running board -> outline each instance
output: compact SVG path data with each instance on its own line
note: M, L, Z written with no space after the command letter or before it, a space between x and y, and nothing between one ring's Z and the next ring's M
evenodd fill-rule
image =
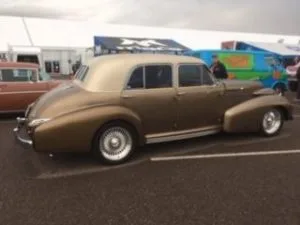
M146 137L146 144L150 144L166 142L181 140L193 138L210 135L215 134L221 132L222 129L220 128L218 129L208 130L202 131L185 133L181 134L176 134L165 136L150 137Z

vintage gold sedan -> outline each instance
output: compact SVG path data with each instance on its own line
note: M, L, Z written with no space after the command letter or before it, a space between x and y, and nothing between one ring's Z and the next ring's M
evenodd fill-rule
M286 98L275 94L272 89L263 89L259 82L251 81L216 80L202 60L193 57L157 54L121 54L102 56L94 59L87 65L83 65L78 71L73 81L56 88L45 94L28 107L25 118L17 118L18 125L14 130L18 142L31 147L38 152L56 153L61 152L81 152L90 151L104 162L111 164L118 164L127 160L138 147L145 144L179 140L214 134L222 131L229 132L257 132L265 136L273 136L279 133L284 122L292 119L292 106ZM21 128L25 130L26 138L20 133Z

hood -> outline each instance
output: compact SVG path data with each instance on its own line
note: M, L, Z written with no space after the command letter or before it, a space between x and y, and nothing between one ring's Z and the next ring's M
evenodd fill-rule
M228 91L236 91L240 90L252 92L256 90L262 89L263 88L263 84L261 82L257 81L253 81L249 80L245 81L241 80L224 80L223 83L225 84L227 92Z
M95 105L96 104L105 104L110 99L112 94L102 93L95 93L87 91L82 88L74 82L64 82L55 88L51 90L43 95L36 101L35 101L31 107L29 115L28 114L29 119L38 118L52 118L62 114L82 108Z

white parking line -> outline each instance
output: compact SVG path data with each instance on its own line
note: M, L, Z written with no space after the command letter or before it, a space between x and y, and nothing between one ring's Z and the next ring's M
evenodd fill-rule
M205 159L220 158L237 157L256 156L276 155L296 154L300 154L300 150L296 149L298 150L284 150L270 151L250 152L233 153L215 154L208 154L196 155L184 156L156 157L151 158L151 161L167 161L178 160L197 159Z
M137 160L130 163L127 163L115 166L98 166L87 168L80 168L74 169L76 168L64 169L63 171L51 172L46 172L42 173L36 177L34 178L37 179L54 179L68 177L76 176L80 175L91 174L102 172L115 169L120 169L126 167L137 165L145 161L145 159L140 159L142 160Z

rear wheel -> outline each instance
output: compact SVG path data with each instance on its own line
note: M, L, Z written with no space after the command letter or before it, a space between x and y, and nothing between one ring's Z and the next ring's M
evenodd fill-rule
M282 113L279 109L275 108L270 108L272 109L267 110L263 116L261 122L261 134L268 137L278 135L282 127L284 120L283 114Z
M96 136L94 144L93 151L96 157L100 159L103 163L110 164L120 164L128 160L132 154L135 148L135 142L134 133L132 128L126 124L118 122L112 123L106 125L100 129Z

